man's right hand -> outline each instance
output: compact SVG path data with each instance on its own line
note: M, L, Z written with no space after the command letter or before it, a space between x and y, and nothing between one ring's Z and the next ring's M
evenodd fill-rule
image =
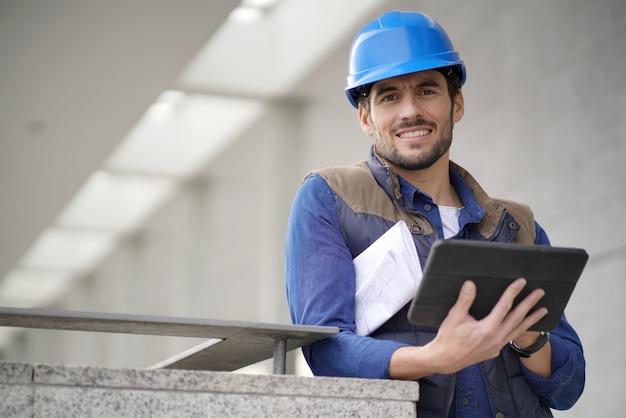
M526 284L526 280L521 278L509 285L488 316L478 321L469 314L469 310L476 297L476 285L468 280L463 285L456 302L442 323L434 340L422 347L402 347L395 351L391 359L389 367L390 378L413 380L435 373L453 373L469 366L498 356L502 347L521 335L548 313L546 308L540 308L530 314L528 313L544 295L543 289L535 289L512 310L514 301Z

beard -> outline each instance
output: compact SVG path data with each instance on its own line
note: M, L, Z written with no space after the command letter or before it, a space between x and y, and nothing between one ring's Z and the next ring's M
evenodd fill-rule
M406 170L422 170L430 167L449 151L452 141L452 132L453 128L452 113L439 136L430 149L424 152L417 151L420 146L416 144L411 147L416 152L408 152L402 153L392 141L383 142L381 133L377 128L373 130L377 153L392 165L398 168ZM418 126L430 126L434 128L436 125L428 121L418 119L413 121L405 122L400 126L394 127L394 130Z

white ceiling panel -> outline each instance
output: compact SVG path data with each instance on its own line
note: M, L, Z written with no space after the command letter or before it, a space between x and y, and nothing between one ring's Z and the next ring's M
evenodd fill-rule
M72 283L73 277L71 273L65 270L51 269L29 268L22 267L12 270L0 284L0 306L27 307L47 306L56 302L57 298L63 294ZM0 332L0 342L3 340L2 335ZM1 332L5 328L0 328Z
M169 92L153 105L132 130L127 138L113 153L104 165L107 170L115 171L173 176L178 178L191 176L198 171L231 140L257 120L262 114L263 104L258 101L228 97L210 96Z
M97 170L73 198L60 215L56 223L57 226L72 228L85 228L89 230L100 230L116 232L128 232L137 228L151 212L173 193L175 186L174 180L167 178L111 173Z
M285 95L299 81L327 54L339 43L354 36L355 28L362 24L364 15L369 14L373 8L380 7L380 2L376 0L283 0L267 13L265 18L245 24L229 24L221 27L185 70L179 81L182 87L214 92L228 92L246 97L273 97Z
M80 272L88 270L106 254L107 254L115 243L115 235L108 231L99 231L53 227L45 230L22 258L21 267L26 267L42 269L52 269L71 272Z

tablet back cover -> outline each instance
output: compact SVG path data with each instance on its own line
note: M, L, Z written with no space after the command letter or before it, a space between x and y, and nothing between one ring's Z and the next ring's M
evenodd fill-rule
M457 299L462 283L471 278L477 285L477 296L469 312L475 319L481 319L488 315L508 285L521 276L529 282L522 292L515 300L515 305L534 289L541 288L545 290L545 295L532 310L546 306L549 313L530 329L537 331L551 331L557 326L571 295L588 259L587 253L582 249L500 243L460 240L445 240L434 243L424 269L423 277L408 314L409 320L412 324L439 326Z

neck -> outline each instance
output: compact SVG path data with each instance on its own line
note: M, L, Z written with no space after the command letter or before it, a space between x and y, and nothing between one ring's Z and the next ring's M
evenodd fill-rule
M430 195L435 203L439 206L463 207L463 203L450 182L449 167L449 158L447 153L431 166L425 169L419 170L407 170L393 166L394 170L403 178L415 187Z

